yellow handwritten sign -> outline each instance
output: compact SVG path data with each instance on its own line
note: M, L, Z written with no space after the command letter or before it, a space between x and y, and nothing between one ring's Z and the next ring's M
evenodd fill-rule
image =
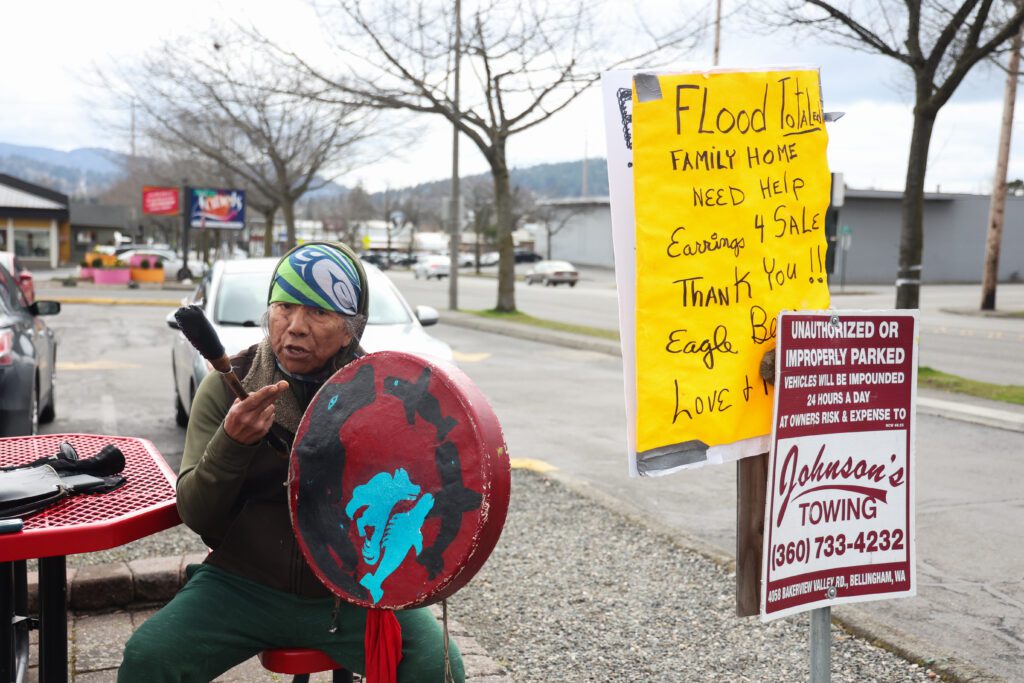
M637 75L633 106L633 157L636 235L636 299L637 451L639 460L685 452L701 454L711 447L771 433L771 388L758 377L762 354L774 347L776 317L782 309L825 309L829 303L825 265L825 221L830 189L818 72L814 70Z

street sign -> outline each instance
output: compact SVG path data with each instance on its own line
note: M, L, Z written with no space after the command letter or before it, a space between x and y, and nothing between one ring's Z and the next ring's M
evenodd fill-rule
M201 188L190 188L189 195L190 226L193 228L208 229L226 228L233 229L242 229L245 224L245 192L241 190L229 189Z
M180 211L180 189L175 187L144 186L142 192L142 210L145 215L178 215Z
M784 312L778 319L774 422L769 463L769 493L766 499L761 601L761 618L765 621L822 606L916 595L915 548L915 469L914 458L918 320L916 311L830 311L826 312Z

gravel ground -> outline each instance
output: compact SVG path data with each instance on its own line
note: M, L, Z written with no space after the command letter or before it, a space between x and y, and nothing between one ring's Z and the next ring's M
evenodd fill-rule
M800 681L809 679L808 615L786 618L764 625L756 618L735 617L734 575L708 558L651 531L541 475L518 470L513 475L512 503L502 538L484 568L472 582L449 601L450 612L517 681L580 681L695 682L718 681ZM832 681L850 683L942 680L934 673L832 626Z
M761 625L758 619L735 617L734 575L712 560L634 522L546 477L523 470L514 470L512 502L502 538L479 576L449 601L450 612L518 682L610 681L623 682L799 681L808 679L808 619L806 614ZM942 680L934 673L832 626L832 681L853 683ZM205 551L203 541L183 525L109 551L68 556L70 567Z

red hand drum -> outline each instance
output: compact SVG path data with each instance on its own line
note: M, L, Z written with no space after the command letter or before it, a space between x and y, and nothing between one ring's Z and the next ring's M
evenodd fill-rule
M465 374L452 365L400 352L387 351L369 354L337 371L315 395L300 423L290 457L289 488L291 523L306 561L323 584L343 600L368 608L401 609L429 605L453 594L475 575L496 545L506 517L510 493L510 464L499 422L483 395Z

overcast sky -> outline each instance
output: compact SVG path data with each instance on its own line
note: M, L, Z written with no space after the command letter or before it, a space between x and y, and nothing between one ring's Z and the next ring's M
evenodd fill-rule
M284 40L301 40L317 18L302 0L178 0L174 3L141 2L137 0L37 0L0 3L0 63L4 64L3 84L0 88L0 142L68 150L80 147L107 147L127 152L128 140L109 136L91 114L106 108L103 92L88 84L90 65L133 59L162 40L213 24L230 34L237 20L260 26ZM790 36L759 37L747 26L725 25L720 58L723 66L752 67L800 65L820 66L825 110L847 112L843 119L829 126L829 159L832 170L841 172L852 188L902 189L911 124L911 98L906 71L893 61ZM927 189L986 193L991 187L1002 102L1004 76L992 67L979 66L940 115L932 141ZM510 142L510 160L517 166L604 156L603 116L596 87L555 118ZM450 176L451 127L426 119L420 142L385 161L338 179L347 185L361 182L372 191ZM461 162L463 174L487 171L486 163L468 140L463 138ZM1014 144L1009 177L1024 177L1024 159ZM711 40L694 58L695 65L710 66ZM739 1L723 0L727 11Z

